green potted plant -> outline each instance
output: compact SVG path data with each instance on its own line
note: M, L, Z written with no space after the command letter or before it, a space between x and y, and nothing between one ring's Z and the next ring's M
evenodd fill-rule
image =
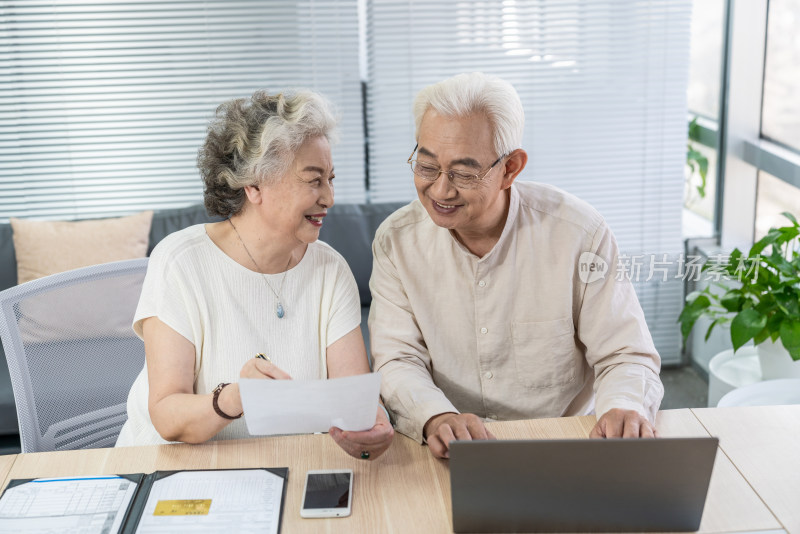
M718 279L700 291L689 294L679 318L684 343L699 317L706 317L712 321L705 335L706 342L715 326L728 325L734 352L751 340L758 348L763 380L796 374L800 374L800 335L800 237L800 225L793 214L783 212L791 224L778 228L771 228L765 236L753 245L746 256L737 248L729 256L705 263L701 271L716 275Z

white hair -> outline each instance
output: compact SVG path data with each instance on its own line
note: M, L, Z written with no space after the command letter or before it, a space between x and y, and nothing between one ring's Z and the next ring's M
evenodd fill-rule
M431 108L441 115L448 117L464 117L476 113L485 113L493 129L494 147L498 156L505 155L521 147L524 125L524 112L520 98L513 86L501 78L478 72L460 74L424 88L416 96L413 105L413 111L415 122L415 138L419 140L419 129L425 112Z

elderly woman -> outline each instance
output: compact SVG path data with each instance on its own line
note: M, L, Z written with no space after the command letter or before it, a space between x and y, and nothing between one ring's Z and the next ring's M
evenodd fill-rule
M193 226L169 235L153 250L133 327L145 343L146 363L128 398L128 418L118 438L117 446L180 442L199 443L211 439L248 438L237 378L308 379L346 376L370 372L360 328L360 305L356 283L344 259L329 246L317 240L327 211L334 203L334 173L329 142L336 122L326 101L319 95L305 90L294 94L269 95L258 91L249 99L234 99L220 106L208 129L207 140L199 153L198 164L205 184L204 199L208 213L226 218L222 222ZM331 428L329 433L348 454L372 460L388 449L394 433L382 407L376 405L375 425L368 431L354 432Z

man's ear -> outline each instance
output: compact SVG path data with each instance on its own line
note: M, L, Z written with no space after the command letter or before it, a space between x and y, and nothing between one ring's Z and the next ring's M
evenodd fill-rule
M509 188L516 178L523 170L527 163L528 157L526 152L522 148L512 151L506 158L504 165L504 172L502 185L502 189L506 189Z
M261 204L264 199L264 193L263 188L258 185L251 185L249 186L245 186L244 189L246 195L251 204Z

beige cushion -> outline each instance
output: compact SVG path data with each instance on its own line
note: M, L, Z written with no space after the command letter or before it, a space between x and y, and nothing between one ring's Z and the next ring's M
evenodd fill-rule
M56 273L97 264L115 261L145 257L147 252L153 211L146 211L134 215L116 218L72 222L56 221L34 221L10 218L17 263L18 284Z

